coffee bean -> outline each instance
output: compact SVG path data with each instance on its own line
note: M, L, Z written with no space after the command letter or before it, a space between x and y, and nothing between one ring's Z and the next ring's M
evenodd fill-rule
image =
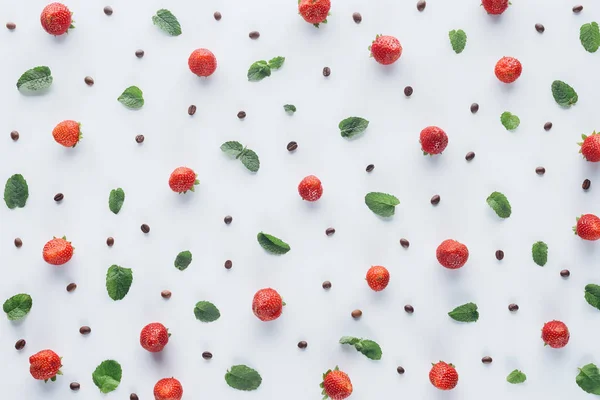
M87 76L84 78L84 82L89 86L95 85L94 84L94 79L92 77L88 76Z
M400 241L401 246L404 248L409 248L410 244L410 243L407 239L403 238L401 238Z
M228 225L231 224L233 218L231 217L233 216L226 215L228 216L224 217L224 223Z
M82 326L79 330L80 334L85 335L91 333L91 328L88 326Z
M202 357L206 360L208 360L212 359L213 356L211 352L206 351L202 353Z
M552 122L546 122L544 125L544 130L549 131L552 127L553 126Z
M582 11L583 10L583 6L581 5L577 5L573 7L572 10L574 13L578 13Z
M326 235L329 236L333 235L335 233L335 229L331 227L329 228L327 228L325 232Z
M190 105L188 108L188 114L191 116L195 114L196 113L197 107L194 105Z
M399 374L403 374L405 373L405 369L401 366L398 366L397 369L397 373Z
M18 238L16 238L15 237L14 242L15 247L20 248L22 245L23 244L22 239Z
M473 103L472 105L471 103L470 110L473 114L477 113L479 109L479 105L477 103Z
M292 141L287 144L287 150L290 152L295 151L298 147L298 146L297 142L293 141Z
M139 396L138 398L137 394L133 393L130 396L130 400L139 400Z
M104 7L104 13L108 16L109 16L113 14L113 10L111 6L108 6Z
M249 33L249 37L254 40L259 38L260 37L260 33L257 31L252 31Z
M213 15L215 20L220 21L222 17L222 14L220 12L216 11Z
M473 160L475 156L475 153L471 151L472 152L468 152L465 157L466 160L469 161Z
M374 170L374 166L373 164L369 164L368 166L367 164L366 171L367 172L372 172Z
M231 269L232 267L232 261L230 260L226 260L224 264L224 267L227 269Z
M26 343L27 342L23 339L19 339L15 344L15 349L17 350L21 350L25 347Z
M145 53L144 50L138 49L135 53L136 57L141 58L143 57Z
M541 23L536 23L535 26L536 31L540 33L542 33L546 30L545 29L544 25L540 24Z
M409 313L410 314L414 313L414 307L411 305L405 305L404 308L405 312Z
M106 244L109 246L113 246L114 244L114 238L112 237L108 237L106 241Z
M13 141L17 141L19 139L19 135L20 136L18 131L11 131L10 136Z
M582 188L583 190L587 190L589 189L591 185L591 181L589 179L585 179L582 184Z
M519 310L519 306L516 304L513 303L508 306L509 311L514 312L518 311Z
M536 174L540 175L544 175L546 171L544 167L537 167L535 170Z
M142 232L146 234L150 232L150 227L146 224L142 224L141 227L140 226Z
M426 1L424 0L419 0L417 3L417 10L421 12L425 9L426 5Z
M143 135L139 134L141 135L136 135L135 140L138 143L143 143L145 139L144 135Z
M430 201L432 205L436 205L439 204L440 200L441 200L440 196L436 194L430 200Z
M16 29L16 24L12 22L7 22L6 24L6 28L10 30L12 30Z
M413 93L413 88L411 86L407 86L404 88L404 92L405 96L410 97Z
M71 283L67 285L66 289L68 292L72 292L73 291L77 288L77 284L73 283Z
M492 362L492 358L488 356L486 356L481 359L482 363L487 364L493 363Z
M328 67L324 67L322 73L324 74L322 75L326 77L330 76L331 72L331 69Z
M76 391L80 389L80 384L76 382L72 382L71 384L70 382L70 389L74 391Z
M352 16L355 23L360 24L358 23L362 22L362 15L360 13L356 12L354 12Z
M565 278L570 276L570 271L566 269L562 270L560 272L561 277L564 277Z
M358 309L351 311L351 316L356 319L360 318L362 315L362 311Z
M301 341L299 342L298 342L297 346L299 347L297 348L303 349L307 348L307 344L308 345L306 341Z
M244 119L246 116L246 112L244 111L240 111L237 113L237 117L240 119Z
M501 260L503 260L504 256L504 252L501 250L497 250L495 253L496 259L500 261Z
M168 299L171 298L172 294L171 291L167 290L163 290L162 292L161 290L161 297L166 298L164 299Z
M322 284L323 289L330 289L332 286L331 282L329 281L324 281Z
M54 197L54 201L57 202L59 202L63 200L64 199L64 195L61 193L57 193Z

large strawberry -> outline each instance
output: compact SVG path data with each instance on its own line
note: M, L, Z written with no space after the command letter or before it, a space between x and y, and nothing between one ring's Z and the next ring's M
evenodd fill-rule
M81 124L79 122L71 120L65 120L56 125L52 133L54 138L56 142L66 147L75 147L76 145L82 137L82 133L80 129Z
M321 197L323 192L323 188L321 182L317 177L313 175L309 175L302 180L298 186L298 191L302 199L310 202L317 201Z
M486 10L488 14L497 15L502 14L508 7L510 3L509 0L482 0L482 4L485 10Z
M448 137L446 133L440 128L436 126L429 126L420 131L420 142L422 149L424 155L431 155L440 154L444 151L447 146L448 142Z
M506 83L512 83L517 80L520 76L522 72L522 65L519 60L513 57L503 57L496 63L494 71L496 76L501 82Z
M561 348L566 346L570 338L570 333L567 326L563 322L555 320L553 320L544 324L542 331L542 338L545 345L548 345L552 348Z
M323 400L327 399L336 400L342 400L347 398L352 394L353 388L351 381L348 375L336 366L334 370L329 370L323 374L323 380L320 386L322 389Z
M153 353L162 351L168 342L171 334L169 333L167 328L163 324L159 323L150 323L143 328L140 334L140 343L143 348L148 351Z
M183 388L181 384L177 379L173 378L164 378L157 382L154 388L154 394L155 400L181 400L183 393Z
M56 381L56 375L62 375L60 369L62 365L61 359L54 351L46 349L48 350L43 350L29 357L30 367L30 372L34 379L47 381L49 380Z
M438 247L436 251L436 256L440 264L444 267L450 269L458 269L465 265L469 256L468 248L463 244L457 241L450 239L443 241Z
M386 35L376 35L376 38L369 47L372 56L379 64L388 65L394 63L399 59L402 53L402 47L398 39L392 36Z
M381 266L372 266L368 271L366 277L367 282L370 288L375 291L381 291L386 288L389 282L390 278L389 271L385 267Z
M172 190L177 193L185 193L189 190L190 191L194 191L194 186L199 184L199 181L195 178L197 178L197 174L191 169L187 167L179 167L174 170L170 176L169 181L169 185Z
M585 240L595 241L600 239L600 218L593 214L584 214L577 218L577 224L573 228L574 233L580 237Z
M319 28L319 23L327 23L327 19L331 6L331 0L300 0L298 4L298 9L299 13L305 21L310 23Z
M190 71L197 75L201 77L207 77L213 74L217 67L217 61L215 55L208 49L201 48L193 51L189 57L188 64Z
M279 318L282 312L282 309L285 304L278 292L270 288L265 288L257 291L253 298L252 307L253 313L262 321L271 321Z
M52 35L58 36L64 34L70 29L75 28L72 19L72 12L63 4L55 2L46 6L43 10L40 17L41 25L46 32Z
M459 377L454 365L441 361L433 365L429 373L429 378L432 385L441 390L450 390L456 387Z
M74 248L71 243L66 240L66 237L60 238L56 238L56 237L46 243L43 249L43 259L48 263L54 265L62 265L68 262L73 256Z
M600 161L600 135L594 131L589 136L582 134L583 142L578 143L581 147L579 151L587 161L592 162L596 162Z

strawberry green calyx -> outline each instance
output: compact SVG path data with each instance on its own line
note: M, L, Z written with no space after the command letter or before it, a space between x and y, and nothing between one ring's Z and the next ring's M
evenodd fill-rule
M200 183L198 179L196 179L195 180L193 185L190 189L190 191L194 192L195 190L194 186L199 185L199 183ZM195 175L196 177L197 178L197 174ZM184 191L183 193L185 193Z

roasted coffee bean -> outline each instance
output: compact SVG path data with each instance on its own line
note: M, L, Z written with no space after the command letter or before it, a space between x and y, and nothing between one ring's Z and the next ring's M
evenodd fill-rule
M591 181L589 179L585 179L582 184L582 188L583 190L587 190L589 189L591 185Z
M413 93L413 88L411 86L407 86L404 88L404 92L405 96L410 97Z
M473 103L472 105L471 103L470 110L473 114L477 113L479 109L479 105L477 103Z
M240 111L237 113L237 117L240 119L244 119L246 116L246 112L244 111Z
M82 326L79 330L80 334L85 335L91 333L91 328L88 326Z
M577 5L572 8L572 9L574 13L578 13L582 11L583 10L583 6L581 5Z
M18 131L11 131L10 136L13 141L17 141L19 139L19 135L20 136Z
M570 271L566 269L562 270L560 272L561 277L564 277L565 278L570 276Z
M224 217L224 223L228 225L231 224L233 218L231 217L233 216L226 215L228 216Z
M405 305L404 308L405 312L409 313L410 314L414 313L414 307L411 305Z
M70 382L70 389L74 391L76 391L80 389L80 384L76 382L72 382L71 384Z
M436 205L439 204L440 200L441 200L440 196L436 194L430 200L430 201L432 205Z
M94 84L94 79L92 77L88 76L87 76L84 78L84 82L89 86L95 85Z
M468 152L465 157L466 160L469 161L473 160L475 157L475 153L471 151L472 152Z
M360 24L358 23L362 22L362 15L360 13L356 12L354 12L352 16L355 23Z
M104 7L104 12L107 16L111 16L113 14L113 10L111 6L108 6Z
M546 122L544 125L544 130L549 131L552 127L553 126L552 122Z
M417 10L421 12L426 8L426 1L424 0L419 0L417 3Z
M161 293L161 297L165 298L166 299L167 299L171 298L172 294L171 291L167 290L163 290Z
M252 31L249 33L249 37L254 40L259 38L260 37L260 33L257 31Z
M544 175L546 171L545 168L540 166L535 169L536 174L540 175Z
M407 239L403 238L401 238L400 241L401 246L404 248L409 248L410 244L410 243Z
M297 142L293 141L292 141L287 144L287 150L290 152L295 151L298 147L298 146Z
M146 234L150 232L150 227L146 224L142 224L141 227L140 226L142 232Z
M540 33L543 33L545 30L545 26L540 23L536 23L535 26L536 31Z
M519 306L516 304L513 303L508 306L509 311L514 312L518 311L519 310Z
M324 281L322 284L323 289L330 289L332 286L331 282L329 281Z
M335 233L335 229L331 227L329 228L327 228L325 232L326 235L329 236L333 235Z
M217 11L213 14L215 20L220 21L222 17L221 13Z
M492 363L492 358L488 356L484 356L486 357L483 357L481 361L483 362L481 363L488 364Z
M18 248L20 248L22 245L23 244L22 239L18 238L15 238L14 241L14 245Z
M26 343L27 342L23 339L19 339L15 344L15 349L17 350L21 350L25 347Z
M324 74L322 75L326 77L330 76L331 72L331 69L328 67L324 67L322 73Z
M496 259L499 260L503 260L504 256L504 252L501 250L497 250L495 253Z
M106 241L106 244L109 246L113 246L114 244L114 238L112 237L108 237Z
M145 139L144 135L143 135L139 134L141 135L136 135L135 140L138 143L143 143Z
M405 369L401 366L398 366L397 369L397 373L399 374L403 374L405 373Z
M61 193L57 193L54 197L54 201L57 202L59 202L63 200L64 199L64 195Z
M135 53L136 57L141 58L143 57L145 53L144 50L138 49Z
M303 349L307 348L307 344L308 345L306 341L301 341L299 342L298 342L297 346L299 347L297 348Z
M6 28L10 30L12 30L16 29L16 24L12 22L7 22L6 24Z
M68 292L72 292L73 291L77 288L77 284L73 283L71 283L67 285L66 289Z
M208 360L212 359L213 356L211 352L206 351L202 353L202 357L206 360Z
M374 166L373 164L369 164L366 168L366 172L372 172L374 170Z
M224 267L227 269L231 269L232 267L232 261L230 260L226 260L224 264Z
M138 398L137 394L133 393L130 396L130 400L139 400L139 396Z
M197 107L194 105L190 105L188 108L188 114L191 116L195 114L196 113Z
M362 315L362 311L358 309L351 311L351 316L356 319L360 318Z

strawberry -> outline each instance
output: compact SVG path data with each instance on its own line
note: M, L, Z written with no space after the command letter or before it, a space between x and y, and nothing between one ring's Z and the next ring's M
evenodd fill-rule
M440 154L444 151L447 146L448 142L448 138L446 133L440 128L436 126L429 126L420 131L420 141L422 149L424 155L429 155Z
M310 202L317 201L321 197L323 192L323 188L321 182L317 177L313 175L309 175L302 180L298 186L298 191L303 200L310 201Z
M70 242L66 241L66 237L60 238L55 237L46 243L43 249L43 259L48 263L54 265L62 265L68 262L72 258L74 249Z
M217 67L217 62L216 58L212 52L207 49L201 48L193 51L189 57L188 64L190 71L197 75L201 77L207 77L213 74Z
M450 390L456 387L459 377L454 365L441 361L433 365L429 373L429 378L432 385L441 390Z
M566 346L569 340L570 336L569 330L565 324L560 321L555 320L545 323L542 329L542 338L545 345L548 345L552 348L561 348Z
M322 389L323 400L330 398L333 400L344 400L352 394L353 388L351 381L348 375L336 366L334 370L329 370L323 374L323 382L319 385Z
M183 395L183 388L181 384L177 379L173 378L164 378L157 382L154 388L154 394L155 400L181 400Z
M298 4L298 9L299 13L305 21L310 23L319 28L319 23L327 23L327 19L331 6L331 0L301 0Z
M65 33L70 29L75 28L72 19L72 13L64 4L58 3L51 3L44 8L40 17L41 24L44 30L48 33L55 36L59 36Z
M440 264L444 267L450 269L457 269L462 267L467 262L469 255L468 248L463 244L457 241L450 239L443 241L438 247L436 251L436 256Z
M375 291L381 291L386 288L389 282L390 278L389 271L385 267L381 266L372 266L368 271L366 277L367 282L370 288Z
M265 288L257 291L253 298L252 307L253 313L262 321L271 321L279 318L282 312L282 308L285 304L278 292L270 288Z
M506 83L512 83L517 80L520 76L522 72L522 65L518 59L511 57L503 57L496 63L495 68L495 75L501 82Z
M170 176L169 181L169 185L171 189L175 192L180 193L185 193L189 190L194 192L194 186L199 184L199 181L195 178L197 178L197 174L191 169L187 167L179 167L174 170Z
M377 35L376 38L369 47L372 56L379 64L388 65L394 63L399 59L402 53L402 47L398 39L392 36Z
M61 359L53 350L43 350L29 357L30 367L30 372L34 379L49 381L47 380L56 381L56 375L62 375L60 369L62 366Z
M577 218L577 224L573 228L574 233L580 237L585 240L595 241L600 239L600 219L596 215L590 214L585 214Z
M76 145L82 137L82 133L80 129L81 123L71 120L66 120L61 122L54 128L52 133L54 138L56 142L66 147L75 147Z
M590 136L582 135L583 141L578 143L581 147L580 152L587 161L592 162L596 162L600 161L600 135L594 131Z
M509 0L482 0L482 4L484 8L487 12L489 14L495 15L499 15L503 13L508 7L510 3L509 4Z
M143 348L148 351L154 353L162 351L168 342L171 334L169 333L167 328L163 324L159 323L150 323L143 328L140 334L140 343Z

